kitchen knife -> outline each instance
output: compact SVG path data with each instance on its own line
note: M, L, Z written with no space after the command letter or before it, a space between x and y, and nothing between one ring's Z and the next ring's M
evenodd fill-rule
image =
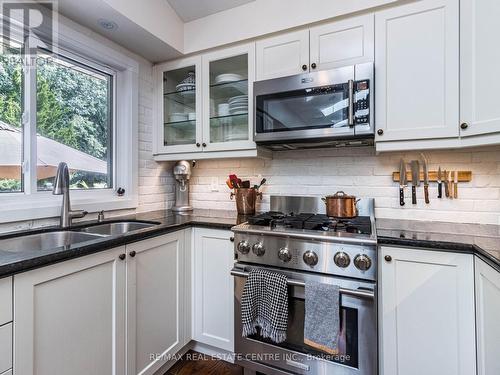
M442 174L441 167L439 167L438 172L437 178L438 190L438 198L442 198Z
M458 198L458 171L454 171L454 197L455 199Z
M453 199L453 185L452 172L450 171L448 171L448 190L449 198L452 199Z
M407 184L406 169L406 165L403 159L401 159L400 162L400 166L399 171L400 175L399 182L399 188L400 206L404 206L405 205L404 196L404 189Z
M449 188L449 183L447 177L447 173L448 173L445 169L444 172L444 181L445 191L445 195L448 199L450 195Z
M417 198L416 191L418 186L420 186L420 165L418 160L413 160L411 161L412 181L412 204L416 205L417 203Z
M424 193L425 203L428 204L430 203L429 196L429 182L428 169L428 165L427 160L424 154L421 154L422 159L423 163L424 184Z

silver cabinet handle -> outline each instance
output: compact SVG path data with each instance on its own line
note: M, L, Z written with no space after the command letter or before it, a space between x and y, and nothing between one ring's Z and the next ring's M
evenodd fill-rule
M348 84L348 100L349 104L348 109L348 125L351 127L355 126L354 125L354 81L349 79Z
M340 288L339 293L355 297L369 299L375 299L374 291L362 290L356 290L352 289ZM239 277L248 277L249 273L248 272L235 269L231 269L231 275ZM305 282L297 280L292 279L288 279L287 282L288 285L293 286L305 287Z

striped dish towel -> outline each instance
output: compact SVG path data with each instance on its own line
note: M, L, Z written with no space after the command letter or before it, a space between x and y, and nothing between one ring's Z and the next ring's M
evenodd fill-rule
M263 338L268 338L277 343L285 341L288 321L288 300L287 279L285 275L264 270L252 269L246 281L242 295L241 303L242 331L242 336L247 337L257 333L257 327L260 327L260 333Z

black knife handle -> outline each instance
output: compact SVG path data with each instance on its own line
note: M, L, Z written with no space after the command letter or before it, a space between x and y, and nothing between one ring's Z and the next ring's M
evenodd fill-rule
M438 184L438 198L442 198L442 184L440 181Z
M416 187L417 186L412 186L412 204L415 205L417 204Z
M404 196L404 188L400 187L399 191L400 201L400 206L404 206L405 205Z
M429 187L430 186L426 185L424 187L424 193L425 203L428 204L430 203L429 196Z

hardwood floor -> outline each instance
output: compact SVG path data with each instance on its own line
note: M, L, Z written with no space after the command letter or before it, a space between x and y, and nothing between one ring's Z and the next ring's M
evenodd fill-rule
M189 351L171 368L163 375L189 375L193 374L200 375L243 375L243 368L239 366L217 359L213 359L209 356L193 351Z

